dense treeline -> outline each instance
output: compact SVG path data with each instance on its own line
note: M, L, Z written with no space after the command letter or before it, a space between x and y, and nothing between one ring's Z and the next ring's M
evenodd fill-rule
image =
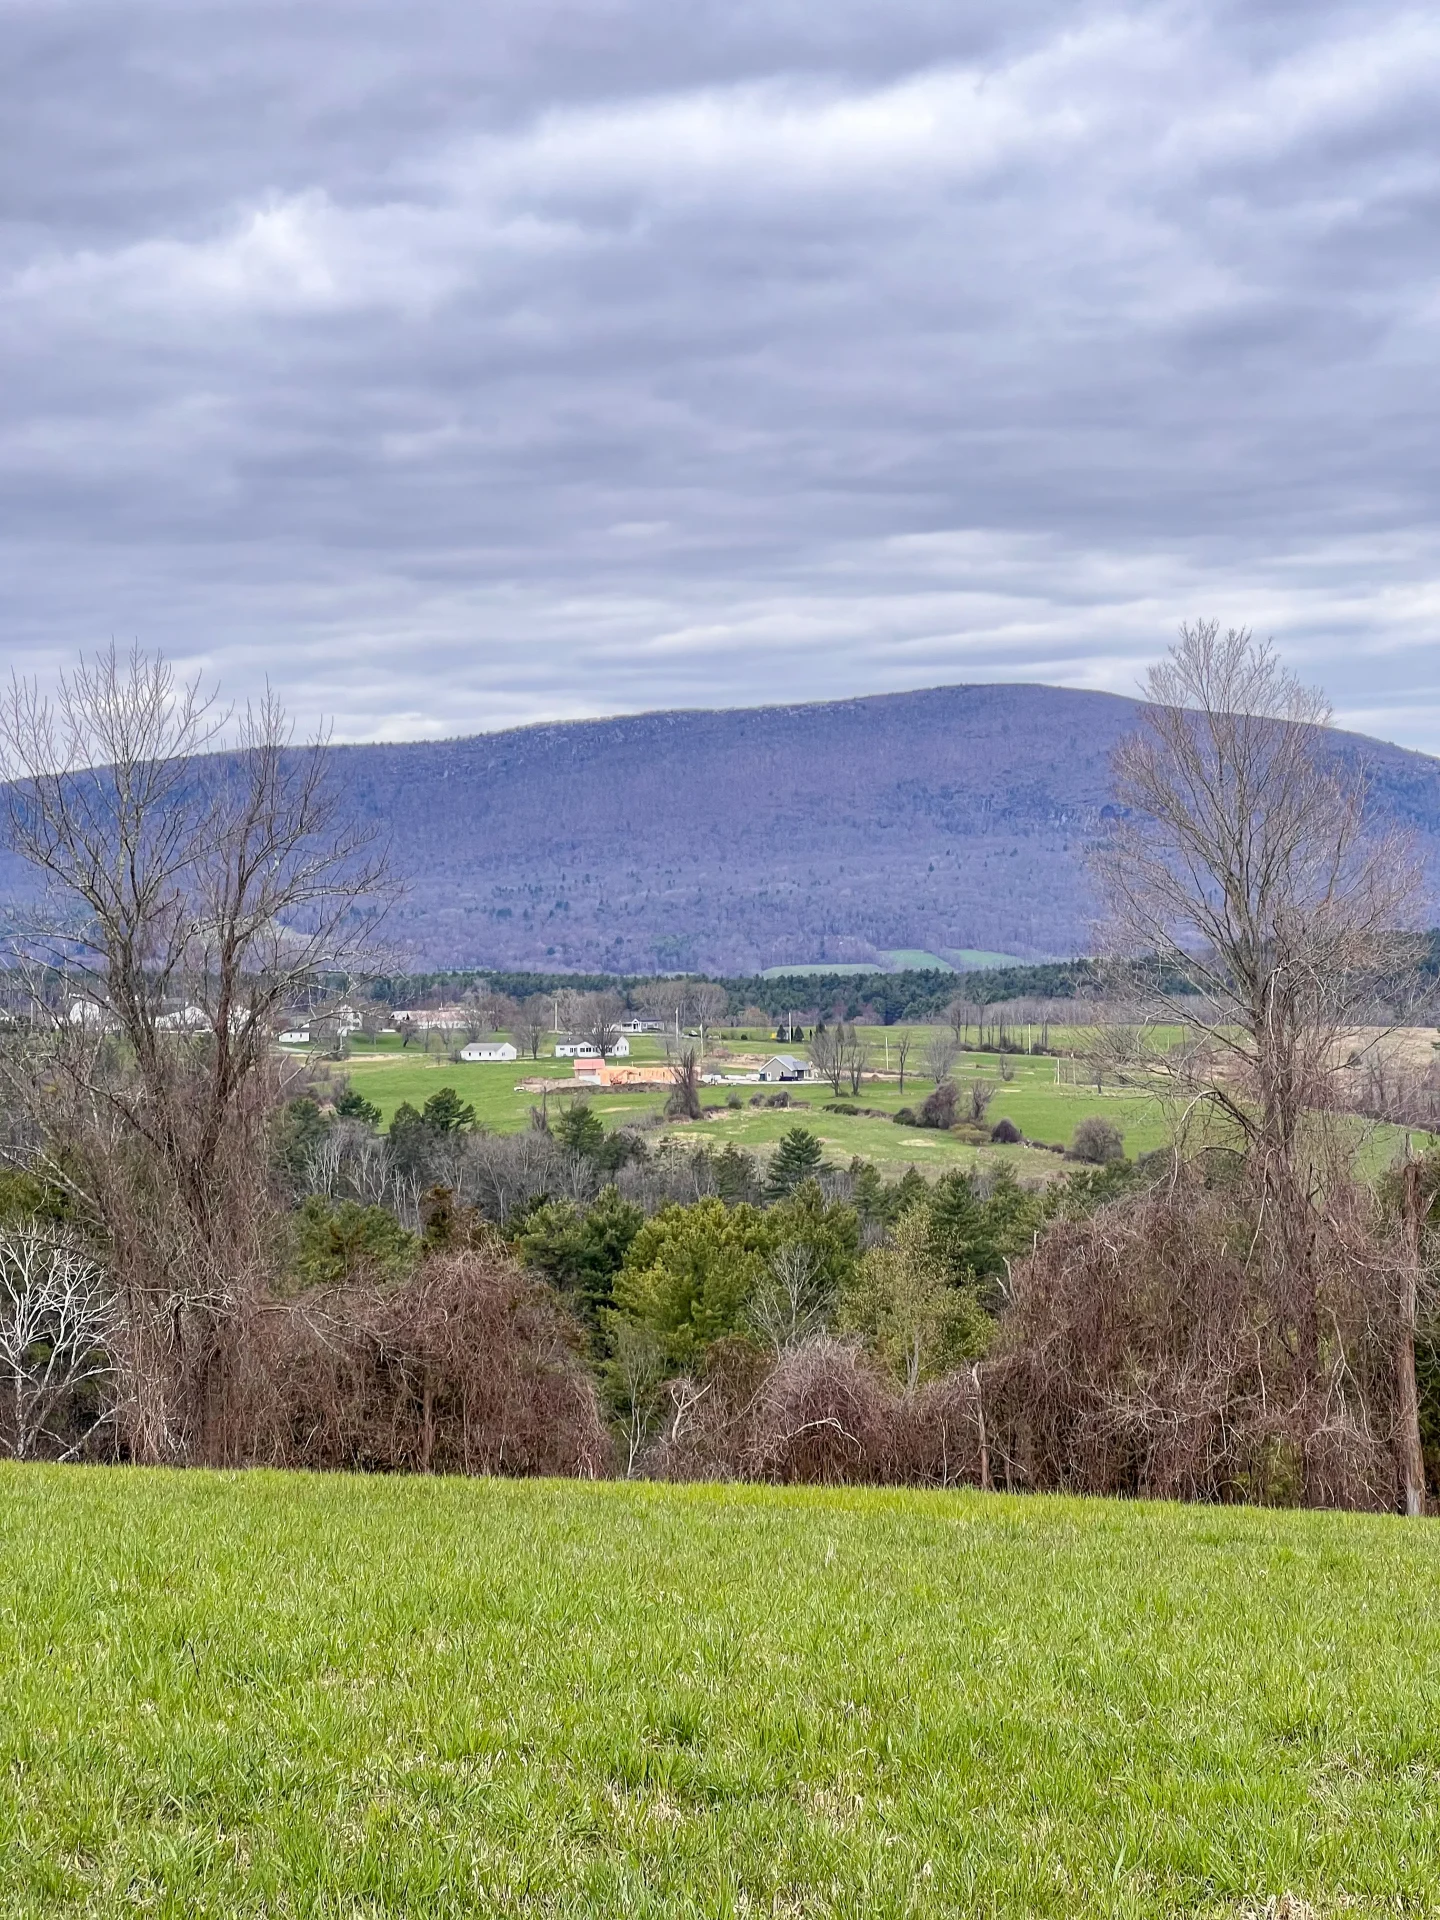
M821 972L772 978L757 976L715 979L699 974L694 979L724 989L731 1014L758 1007L776 1022L791 1010L840 1007L848 1020L864 1011L887 1024L938 1019L958 990L969 993L984 1004L1025 994L1069 998L1094 982L1092 963L1076 961L961 975L941 970L834 974ZM383 977L366 985L374 997L393 1007L421 1004L428 999L455 999L478 992L490 992L517 999L570 992L615 991L628 1006L639 1005L635 996L654 984L655 976L533 973L471 970Z
M724 989L732 1017L757 1007L776 1023L790 1013L835 1013L848 1020L864 1017L889 1025L940 1020L958 994L984 1008L1021 999L1070 1000L1120 995L1134 997L1161 984L1168 990L1186 991L1184 980L1171 969L1077 959L957 973L937 970L862 973L813 973L710 979L700 974L693 978ZM388 1006L404 1006L486 992L517 999L571 992L615 992L628 1007L638 1008L655 976L468 971L382 976L366 983L367 991Z

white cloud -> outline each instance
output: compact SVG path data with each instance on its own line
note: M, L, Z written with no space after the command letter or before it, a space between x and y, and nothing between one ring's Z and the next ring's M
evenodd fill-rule
M344 19L308 0L269 13L214 0L195 29L181 9L141 7L136 57L108 65L102 0L74 0L66 48L97 45L90 77L38 57L0 109L32 133L0 259L0 602L20 664L117 632L212 658L240 693L268 670L306 716L333 710L343 735L394 738L622 707L826 695L955 678L1048 678L1125 690L1180 617L1206 611L1253 622L1329 681L1341 707L1433 730L1433 709L1400 698L1440 614L1432 419L1440 396L1430 224L1440 145L1422 109L1440 68L1440 26L1414 10L1249 9L935 9L901 0L713 20L620 0L577 52L568 11L418 6Z

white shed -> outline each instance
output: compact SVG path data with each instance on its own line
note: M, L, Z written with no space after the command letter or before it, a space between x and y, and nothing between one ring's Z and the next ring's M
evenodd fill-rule
M516 1048L511 1042L492 1042L472 1041L461 1049L459 1058L467 1062L514 1062L519 1056Z

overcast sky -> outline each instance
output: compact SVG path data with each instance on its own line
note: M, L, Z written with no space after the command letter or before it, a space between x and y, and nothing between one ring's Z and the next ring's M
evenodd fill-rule
M404 739L645 707L820 698L968 680L1042 680L1126 691L1186 614L1255 624L1328 689L1350 725L1440 751L1440 10L1314 0L1121 7L947 0L0 0L0 613L12 663L40 673L114 635L205 665L241 696L271 678L306 725L329 714L339 737Z

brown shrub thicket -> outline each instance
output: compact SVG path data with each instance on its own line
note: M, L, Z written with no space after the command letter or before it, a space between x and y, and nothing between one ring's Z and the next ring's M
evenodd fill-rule
M1368 1195L1340 1182L1310 1217L1312 1268L1322 1274L1317 1296L1295 1283L1261 1214L1260 1197L1242 1187L1207 1187L1194 1170L1178 1169L1173 1180L1149 1194L1055 1226L1013 1273L1011 1304L984 1381L996 1480L1025 1487L1217 1501L1243 1500L1389 1509L1397 1504L1399 1312L1405 1285L1405 1249L1382 1231Z
M762 1382L747 1411L745 1426L746 1477L778 1483L835 1484L888 1481L894 1478L897 1401L878 1372L851 1347L829 1337L810 1340L782 1354Z
M823 1335L794 1345L772 1360L741 1341L716 1344L700 1377L670 1382L668 1414L662 1432L641 1463L644 1471L659 1478L694 1480L743 1479L782 1484L900 1484L938 1486L982 1482L983 1456L977 1381L972 1371L948 1375L910 1395L897 1391L855 1344Z
M953 1126L957 1116L958 1092L953 1082L943 1081L926 1097L919 1111L917 1124L923 1127L946 1130Z
M1103 1116L1093 1115L1080 1119L1074 1130L1070 1152L1074 1159L1090 1164L1101 1165L1124 1158L1123 1137L1120 1128Z
M600 1475L611 1469L611 1445L574 1327L547 1287L526 1276L499 1246L435 1255L399 1286L346 1285L264 1305L231 1327L225 1349L217 1354L201 1458L219 1465L267 1464L299 1468L466 1473Z

